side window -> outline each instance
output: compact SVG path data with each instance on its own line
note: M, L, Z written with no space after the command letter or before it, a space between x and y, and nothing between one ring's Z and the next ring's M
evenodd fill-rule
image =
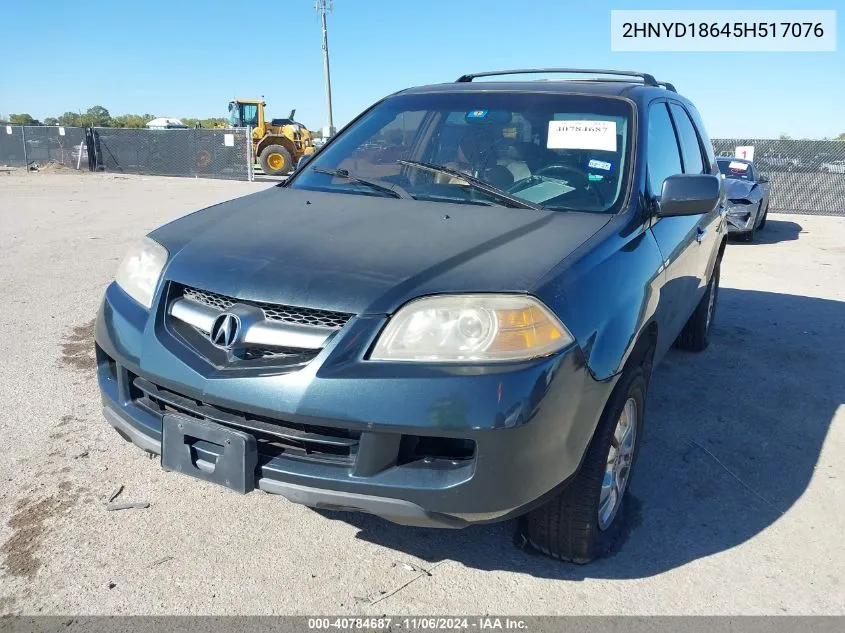
M757 176L755 171L752 165L750 165L749 164L747 173L749 181L755 181L757 180Z
M694 127L689 117L684 109L680 106L673 103L670 107L680 142L684 166L684 173L689 174L701 174L705 172L699 140Z
M698 132L699 137L704 148L705 154L710 167L709 173L718 173L718 169L713 144L707 132L700 115L695 107L690 105L688 109L689 113Z
M653 196L659 196L662 190L663 181L670 176L682 173L680 154L674 129L665 103L657 103L650 106L649 110L648 133L647 164L649 191Z

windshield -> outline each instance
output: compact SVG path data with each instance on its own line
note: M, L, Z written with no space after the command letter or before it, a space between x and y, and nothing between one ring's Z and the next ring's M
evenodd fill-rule
M728 159L716 159L721 172L727 178L746 180L752 180L750 165L747 163L740 161Z
M400 187L414 199L479 204L507 204L507 198L496 194L496 189L526 202L556 210L612 212L620 207L625 192L630 146L632 107L625 100L600 97L529 93L482 92L395 95L378 104L317 155L291 183L292 188L370 195L385 195L353 179L336 175L338 170L351 176ZM449 171L468 175L466 181ZM445 167L440 173L432 167Z
M229 103L229 113L228 122L231 127L257 127L257 114L258 106L255 104L245 104L234 102Z

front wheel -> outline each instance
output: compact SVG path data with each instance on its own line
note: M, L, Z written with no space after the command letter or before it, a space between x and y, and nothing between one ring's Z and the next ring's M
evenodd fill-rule
M260 164L262 169L266 175L273 175L275 176L288 174L293 169L293 161L291 156L287 149L280 145L269 145L262 150L259 159Z
M640 441L644 414L647 379L645 367L639 365L624 372L603 413L579 471L561 493L527 515L524 521L524 531L527 541L536 549L554 558L580 564L585 564L608 553L616 543L625 520L623 514L623 505Z

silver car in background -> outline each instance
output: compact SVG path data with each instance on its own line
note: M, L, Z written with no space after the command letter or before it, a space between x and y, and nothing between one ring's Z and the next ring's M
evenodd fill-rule
M761 175L753 163L748 160L729 157L718 157L717 162L725 181L727 212L727 222L729 233L737 234L747 242L752 242L757 230L762 230L766 222L770 199L770 182L766 176Z

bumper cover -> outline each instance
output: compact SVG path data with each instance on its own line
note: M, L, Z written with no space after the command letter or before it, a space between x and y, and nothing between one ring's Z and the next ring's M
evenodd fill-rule
M403 500L356 493L338 491L293 484L266 477L261 477L255 482L258 488L268 493L280 495L293 502L319 509L355 511L361 511L380 516L398 524L420 527L462 528L469 524L465 520L445 515L432 513L413 503ZM112 406L106 405L103 409L104 418L123 437L145 451L157 455L161 455L161 441L137 428L133 423Z
M256 487L315 508L361 510L404 525L461 527L471 523L495 521L517 515L558 488L576 471L615 381L598 382L588 373L578 348L569 348L554 356L526 363L483 367L432 367L367 361L362 357L386 321L384 316L360 316L351 320L308 365L295 370L225 373L205 362L168 332L161 308L149 315L113 284L107 291L96 324L98 375L106 419L123 437L150 453L161 454L161 413L140 406L132 381L139 378L214 406L302 425L349 430L361 439L350 463L336 463L277 455L261 457L257 468ZM396 459L396 452L405 437L466 439L475 445L470 459L416 459L405 463Z
M726 222L729 233L743 233L751 231L756 220L756 207L748 208L744 208L738 213L729 211L726 217Z

